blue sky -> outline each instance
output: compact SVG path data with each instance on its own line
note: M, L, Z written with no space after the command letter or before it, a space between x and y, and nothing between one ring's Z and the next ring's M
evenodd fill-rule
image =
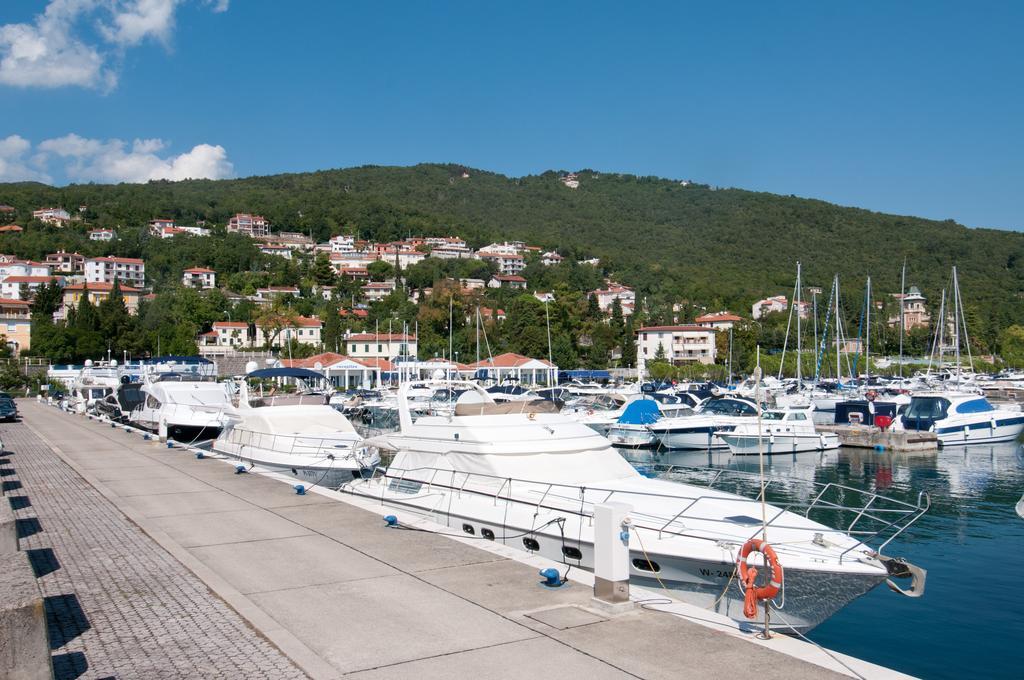
M0 9L0 178L69 181L144 181L150 177L237 176L371 164L454 162L514 175L585 168L656 175L817 198L876 210L958 221L973 226L1024 229L1024 87L1024 51L1019 49L1024 3L915 2L805 3L544 3L284 2L269 0L17 0Z

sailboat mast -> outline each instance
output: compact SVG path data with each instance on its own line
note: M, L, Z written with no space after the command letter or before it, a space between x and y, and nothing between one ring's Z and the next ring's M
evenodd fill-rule
M797 327L796 332L797 346L796 357L797 355L796 374L798 389L802 382L801 361L802 354L801 331L801 312L802 314L801 301L802 294L801 285L801 264L798 260L797 265L797 272L796 289L797 293L795 302Z
M870 345L871 315L871 277L867 276L866 301L866 325L865 336L866 340L865 349L865 375L870 379Z
M957 268L953 265L952 272L952 285L953 305L954 327L953 331L954 335L954 345L956 362L957 380L957 385L959 386L961 374L960 326L961 308L961 303L957 278Z
M835 302L836 328L836 371L837 384L841 384L842 380L841 365L841 321L839 312L840 308L839 297L839 277L837 273L834 280Z
M899 376L903 378L903 356L905 329L905 324L904 309L906 262L906 257L902 266L901 278L900 306L899 319L900 323L899 352Z

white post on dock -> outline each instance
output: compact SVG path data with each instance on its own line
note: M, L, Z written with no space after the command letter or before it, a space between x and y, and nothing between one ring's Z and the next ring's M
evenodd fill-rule
M605 605L619 605L629 602L629 572L630 564L629 541L630 525L628 517L633 508L627 504L611 502L594 506L594 599Z
M167 424L165 420L161 419L158 426L158 434L160 442L166 442L168 437L168 431Z

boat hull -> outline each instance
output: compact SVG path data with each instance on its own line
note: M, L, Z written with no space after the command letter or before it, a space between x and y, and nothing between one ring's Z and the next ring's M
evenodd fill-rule
M701 427L699 428L680 428L665 430L654 430L655 435L663 448L682 450L719 450L726 449L727 445L717 434L722 428L713 428Z
M738 434L724 434L720 435L734 455L786 454L806 452L815 452L838 449L840 445L838 436L831 433L826 434L802 436L798 435L781 435L765 436Z
M744 597L735 574L736 563L686 558L654 551L630 550L630 581L640 586L658 588L665 586L683 601L717 612L734 620L745 628L761 628L764 620L751 621L743 615ZM391 508L408 511L424 519L443 524L455 531L485 537L491 531L496 542L573 567L593 572L594 546L581 531L581 541L568 538L577 532L566 530L565 535L547 530L531 532L529 527L506 525L455 512L447 513L440 509L448 504L423 498L427 506L387 491L382 494L378 491L365 494ZM781 609L772 613L771 629L781 632L807 633L850 603L886 580L886 573L881 569L872 573L854 574L791 568L786 565L783 591L774 601ZM652 563L658 566L658 573L639 569L635 565ZM579 559L566 558L566 548L579 550ZM522 538L524 534L536 542L536 549L530 549ZM353 485L341 489L361 495L361 486Z
M942 422L936 423L935 432L940 442L944 446L984 444L1016 441L1024 430L1024 415L1015 417L998 419L994 421L987 420L978 422L960 424L954 423L947 424Z
M607 436L608 440L616 446L632 448L647 448L655 446L658 441L656 437L650 430L645 427L630 427L614 426L609 429Z

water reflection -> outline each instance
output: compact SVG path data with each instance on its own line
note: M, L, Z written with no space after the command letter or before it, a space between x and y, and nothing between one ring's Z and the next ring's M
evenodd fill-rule
M920 491L929 493L932 505L928 513L888 547L887 553L904 556L930 571L925 597L912 601L879 588L847 607L815 631L813 637L827 646L922 677L1019 677L1024 663L1024 621L1015 613L1024 608L1024 592L1018 582L1024 571L1016 562L1024 552L1024 521L1016 515L1015 506L1024 491L1024 451L1015 443L951 448L923 453L882 453L871 450L845 448L829 452L766 456L766 474L784 480L769 489L769 499L778 503L807 503L811 482L833 482L914 503ZM642 469L649 466L689 466L758 472L757 456L734 456L728 452L670 452L621 450L622 455ZM943 640L955 640L957 644L936 644Z

